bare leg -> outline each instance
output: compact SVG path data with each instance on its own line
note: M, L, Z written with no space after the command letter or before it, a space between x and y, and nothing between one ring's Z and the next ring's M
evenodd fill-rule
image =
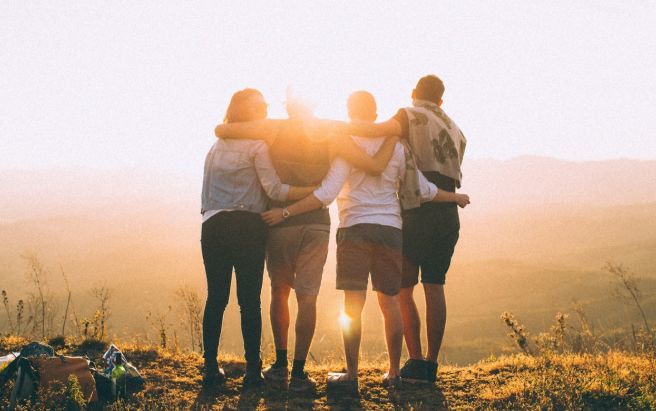
M295 327L295 349L294 360L305 360L307 356L314 334L316 322L316 307L317 295L302 295L296 294L296 297L298 305L298 310Z
M427 325L428 347L427 360L436 363L441 346L445 329L447 309L443 285L424 283L424 289L426 300L426 319Z
M386 295L378 291L378 301L384 318L385 328L385 333L390 365L388 374L391 379L399 375L400 360L403 340L403 322L398 295L392 296Z
M422 360L423 358L421 345L420 324L420 319L417 307L413 297L414 286L406 288L402 288L399 295L400 308L403 319L404 330L403 331L409 355L411 359Z
M288 331L290 323L290 317L289 313L288 300L291 288L286 285L271 287L270 319L274 338L275 348L278 350L286 350L288 341Z
M350 318L350 323L344 327L342 331L344 343L344 347L347 365L348 379L353 380L357 379L358 373L358 361L361 338L361 315L366 298L366 291L353 291L345 290L344 310L346 315Z

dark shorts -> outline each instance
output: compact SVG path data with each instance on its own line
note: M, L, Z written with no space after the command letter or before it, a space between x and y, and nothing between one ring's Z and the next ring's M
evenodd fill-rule
M444 285L446 274L449 268L456 244L458 240L460 225L457 206L452 207L423 207L403 214L403 274L402 287L406 288L416 285L419 279L419 272L421 271L421 283Z
M400 292L403 261L402 254L402 230L393 227L375 224L358 224L350 227L337 229L337 269L336 288L342 290L349 290L358 291L367 289L369 275L371 272L372 290L392 296Z

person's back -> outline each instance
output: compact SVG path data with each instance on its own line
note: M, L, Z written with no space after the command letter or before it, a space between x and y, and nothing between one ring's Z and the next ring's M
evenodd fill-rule
M330 216L327 208L320 208L306 214L290 217L269 231L267 247L267 268L271 281L271 321L276 351L276 362L264 371L265 378L273 381L286 380L288 376L287 342L289 322L288 298L293 288L295 292L298 308L294 357L289 384L289 391L312 391L317 383L303 371L313 335L316 319L316 301L320 288L324 265L327 257L330 227ZM317 141L308 137L303 124L292 112L288 95L287 107L290 120L281 125L277 135L270 143L270 154L275 168L282 181L288 184L299 184L305 186L318 186L326 175L330 166L330 145L328 140ZM287 208L291 201L273 201L273 207Z
M459 238L460 223L457 207L448 203L440 204L425 203L414 209L403 211L403 241L404 263L401 302L404 307L404 321L406 341L410 358L403 367L401 374L405 379L433 382L437 379L437 360L446 324L446 302L444 294L444 285L454 251ZM466 146L466 139L459 127L441 108L445 86L437 76L429 75L419 80L412 96L413 105L400 110L394 117L401 129L400 138L406 140L412 152L418 170L441 190L453 191L461 186L462 176L461 167ZM426 298L428 347L426 355L422 352L420 336L420 322L413 296L414 286L418 284L420 272Z
M218 139L207 154L205 163L202 196L202 213L211 210L238 210L259 213L267 209L269 200L269 196L274 199L286 198L289 187L279 183L271 172L258 175L258 167L261 173L264 167L271 168L267 153L267 146L263 141L251 140Z
M207 283L208 294L203 315L203 344L204 350L203 383L206 388L225 382L225 374L218 366L217 356L224 311L229 300L233 271L237 284L236 288L241 317L241 328L247 364L244 387L262 385L260 348L261 344L261 323L260 298L263 276L267 228L259 215L268 207L267 195L281 201L290 198L302 198L310 192L308 188L294 187L281 183L269 158L267 145L262 141L219 139L211 148L206 158L204 172L201 209L203 220L201 231L201 248ZM234 93L226 112L225 123L231 123L266 118L266 102L258 90L246 89Z
M385 170L379 176L374 176L356 168L351 168L347 179L336 199L339 212L339 228L351 226L362 223L372 223L401 228L401 210L397 195L399 181L404 165L404 150L402 145L397 143L394 153ZM357 137L352 137L355 143L363 149L369 155L376 153L384 142L385 138L370 139Z
M302 215L308 211L327 206L337 197L340 216L340 224L337 234L337 264L336 287L345 292L345 313L351 320L350 331L344 334L345 353L347 358L347 373L330 373L328 387L357 388L358 353L360 342L361 313L366 295L369 275L371 275L372 289L376 291L385 321L386 340L390 361L390 369L383 379L387 385L397 386L399 382L399 366L403 329L398 297L402 279L402 236L401 209L397 191L401 181L406 184L411 180L417 184L417 196L419 201L444 201L457 202L464 207L468 202L468 197L440 191L413 168L407 167L406 149L392 138L389 147L394 149L390 160L379 176L374 177L352 167L342 158L335 158L326 177L312 194L282 210L273 210L263 213L263 218L272 226L291 216ZM352 94L348 101L349 116L354 123L371 124L377 117L375 100L369 92L361 91ZM370 154L377 150L384 144L382 140L367 140L356 137L346 137L356 148Z
M412 152L417 167L427 179L440 189L453 192L461 186L462 176L461 167L467 142L465 136L457 125L444 111L441 107L441 99L444 92L444 86L441 80L435 76L427 76L419 80L416 88L413 92L413 105L399 110L393 118L398 121L401 128L401 139L405 139ZM437 208L451 208L457 215L457 207L453 204L448 203L436 204L427 203L422 205L421 210Z
M321 141L313 140L306 135L302 121L290 121L282 127L276 139L270 146L270 155L274 166L283 183L292 185L309 186L318 186L326 175L330 166L330 144L328 140ZM330 224L330 216L327 209L318 209L306 214L292 217L283 222L280 226L288 226L306 224ZM278 207L285 207L292 202L278 202L274 201L271 206Z
M455 192L456 188L460 187L462 178L461 165L463 158L466 144L466 140L463 134L456 124L446 114L437 104L416 100L413 107L404 108L409 125L407 132L407 141L413 152L417 167L427 179L441 189ZM449 203L435 204L423 204L423 208L451 208L457 212L456 204Z
M456 205L446 204L421 203L418 187L408 179L399 194L403 207L403 246L404 260L402 289L400 298L404 309L404 332L410 358L401 372L402 378L430 382L436 381L437 359L441 345L446 321L446 302L444 294L444 283L459 236L460 222ZM435 74L421 77L412 93L413 106L400 109L394 117L385 122L365 125L351 124L343 128L351 134L369 137L397 135L409 150L409 165L418 169L423 176L439 188L439 192L453 192L460 187L462 179L461 166L467 141L457 125L441 108L445 88L443 83ZM422 352L420 334L420 320L413 294L414 286L418 284L420 272L426 298L428 350L425 356ZM469 203L468 196L465 202L458 205L462 207Z

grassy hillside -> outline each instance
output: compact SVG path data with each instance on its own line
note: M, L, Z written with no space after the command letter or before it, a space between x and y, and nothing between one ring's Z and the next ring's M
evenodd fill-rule
M567 162L551 159L525 157L505 161L479 160L468 162L463 190L471 193L473 204L461 212L462 231L446 287L449 315L441 362L464 365L505 351L507 344L499 314L511 310L535 334L550 328L555 312L573 313L575 306L581 306L594 328L607 329L639 322L638 314L624 301L614 297L618 283L600 268L608 261L626 264L642 279L640 283L648 319L656 319L656 201L656 182L653 178L656 161ZM130 170L119 171L81 170L0 170L0 185L6 190L0 200L0 288L8 291L8 316L0 312L0 335L11 331L8 317L16 321L18 299L25 301L26 321L34 307L35 286L28 281L26 262L21 256L36 251L47 272L44 285L52 327L48 335L60 334L67 293L61 271L65 271L72 293L73 312L69 312L66 334L80 334L71 324L71 313L85 319L93 318L98 302L91 293L93 287L106 286L111 289L109 329L110 336L158 343L162 323L170 340L176 334L181 346L189 346L189 337L183 326L181 302L173 294L180 285L189 285L204 299L205 279L199 244L200 226L198 203L200 180L188 175ZM335 240L332 236L319 299L322 308L311 352L320 362L334 357L341 340L337 318L343 295L335 290ZM372 297L365 307L364 355L373 361L384 346L381 317ZM241 345L238 310L234 296L226 312L222 350L239 352ZM271 334L268 322L269 282L265 280L262 295L265 349L271 351Z
M223 389L202 392L200 388L200 374L201 358L196 354L183 354L143 345L121 344L125 354L141 371L146 380L145 390L132 397L128 403L114 405L113 409L126 409L164 407L168 408L237 409L286 409L291 410L322 409L354 409L377 410L405 409L424 410L451 409L627 409L656 409L656 358L648 355L632 355L615 352L604 355L549 355L534 357L519 355L488 359L467 367L440 367L439 382L433 386L406 385L399 390L390 391L382 387L380 382L383 371L381 362L366 362L361 369L359 398L329 395L326 391L325 380L327 372L341 370L342 362L327 362L311 365L308 372L319 382L318 393L310 396L291 396L285 390L273 389L241 393L241 387L244 364L232 356L222 359L229 380ZM74 344L59 348L58 352L97 358L101 353L103 347L85 348ZM0 339L0 352L7 352L23 342L19 338ZM0 405L7 399L7 390L0 396Z
M618 283L600 268L608 260L626 263L643 279L641 285L649 318L656 319L656 275L653 270L656 259L654 253L656 225L656 203L636 206L566 210L537 211L528 216L499 215L470 219L464 212L462 235L448 279L449 320L441 360L452 364L465 364L504 352L505 332L498 318L501 312L510 311L518 315L531 331L537 333L549 327L556 312L572 312L575 304L581 305L596 328L608 328L637 319L637 314L620 299L613 297ZM97 304L90 291L95 286L106 285L112 289L110 333L119 337L137 336L143 340L158 342L158 326L147 320L148 313L162 315L170 338L175 331L183 345L188 337L180 325L180 303L173 293L178 286L188 283L203 298L205 283L199 247L197 216L176 214L176 207L162 211L107 217L79 216L19 221L0 226L0 277L4 279L2 289L7 289L12 317L18 299L28 300L35 291L27 280L25 261L19 255L36 249L49 273L46 283L55 323L60 324L64 314L65 292L60 266L65 270L71 285L74 306L79 317L92 317ZM334 245L331 239L331 251L326 266L319 300L322 306L312 352L318 359L331 358L341 338L336 320L343 296L334 289L335 273ZM375 303L368 302L365 311L364 347L371 347L372 357L383 345L380 314ZM240 321L234 296L226 311L225 324L228 330L235 330ZM271 338L266 311L269 299L268 280L263 291L265 348L270 349ZM241 341L238 332L228 332L222 342L224 350L239 352ZM0 333L9 331L5 313L0 316ZM167 215L179 215L177 219L167 219Z

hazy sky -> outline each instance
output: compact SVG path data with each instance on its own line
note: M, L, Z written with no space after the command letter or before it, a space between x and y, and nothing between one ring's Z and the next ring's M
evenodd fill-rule
M143 167L197 173L213 138L213 126L221 119L232 92L246 86L261 88L270 104L271 116L283 116L282 103L288 84L315 101L318 115L344 119L346 97L356 89L368 89L378 98L380 119L386 119L409 101L410 93L419 76L432 72L443 78L447 87L444 108L459 124L469 140L467 156L503 158L531 154L571 159L603 159L621 157L656 159L656 2L652 1L399 1L259 1L165 2L159 1L0 1L0 167Z

